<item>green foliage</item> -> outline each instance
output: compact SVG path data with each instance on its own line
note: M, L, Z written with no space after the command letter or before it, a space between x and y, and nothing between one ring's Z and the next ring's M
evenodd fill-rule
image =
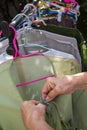
M80 5L80 17L78 19L77 26L78 28L82 33L86 41L87 41L87 0L81 0L79 1Z

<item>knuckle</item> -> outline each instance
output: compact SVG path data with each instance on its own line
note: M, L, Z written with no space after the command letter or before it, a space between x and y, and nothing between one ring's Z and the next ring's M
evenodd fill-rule
M38 104L39 109L44 110L46 109L46 106L45 105L40 103L41 104Z
M56 87L53 91L54 94L57 94L58 90Z
M49 93L49 97L52 98L56 96L58 92L57 93L57 89L53 89L55 90L51 91L51 93Z
M47 80L48 84L52 79L52 77L48 77Z
M28 104L28 101L23 101L25 102L22 102L21 106L24 107Z

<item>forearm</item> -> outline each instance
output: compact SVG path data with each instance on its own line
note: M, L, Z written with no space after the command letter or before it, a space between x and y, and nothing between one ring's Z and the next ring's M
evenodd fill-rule
M74 81L75 87L75 89L78 89L76 90L81 89L87 88L87 72L81 72L83 73L79 73L72 76Z
M29 127L27 127L27 130L55 130L53 128L48 125L45 121L38 121L40 122L35 122L37 123L33 124L32 128L30 124L29 122Z

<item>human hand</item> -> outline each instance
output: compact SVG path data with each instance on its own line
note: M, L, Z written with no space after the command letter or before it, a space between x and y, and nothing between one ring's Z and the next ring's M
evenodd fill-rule
M38 123L42 121L43 122L45 122L45 109L46 109L45 105L44 105L37 101L33 100L29 101L24 101L21 106L21 111L22 117L24 124L27 129L28 130L36 130L37 128Z
M52 100L57 96L61 94L70 94L74 92L75 91L75 87L74 80L73 76L69 75L71 76L65 76L57 78L53 77L48 78L42 90L42 98L46 100L47 101L51 101Z

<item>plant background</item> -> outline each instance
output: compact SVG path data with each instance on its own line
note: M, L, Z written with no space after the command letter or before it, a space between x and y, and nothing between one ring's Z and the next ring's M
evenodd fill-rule
M83 35L83 36L87 42L87 0L78 0L78 1L80 5L80 15L77 22L77 27L81 32Z

